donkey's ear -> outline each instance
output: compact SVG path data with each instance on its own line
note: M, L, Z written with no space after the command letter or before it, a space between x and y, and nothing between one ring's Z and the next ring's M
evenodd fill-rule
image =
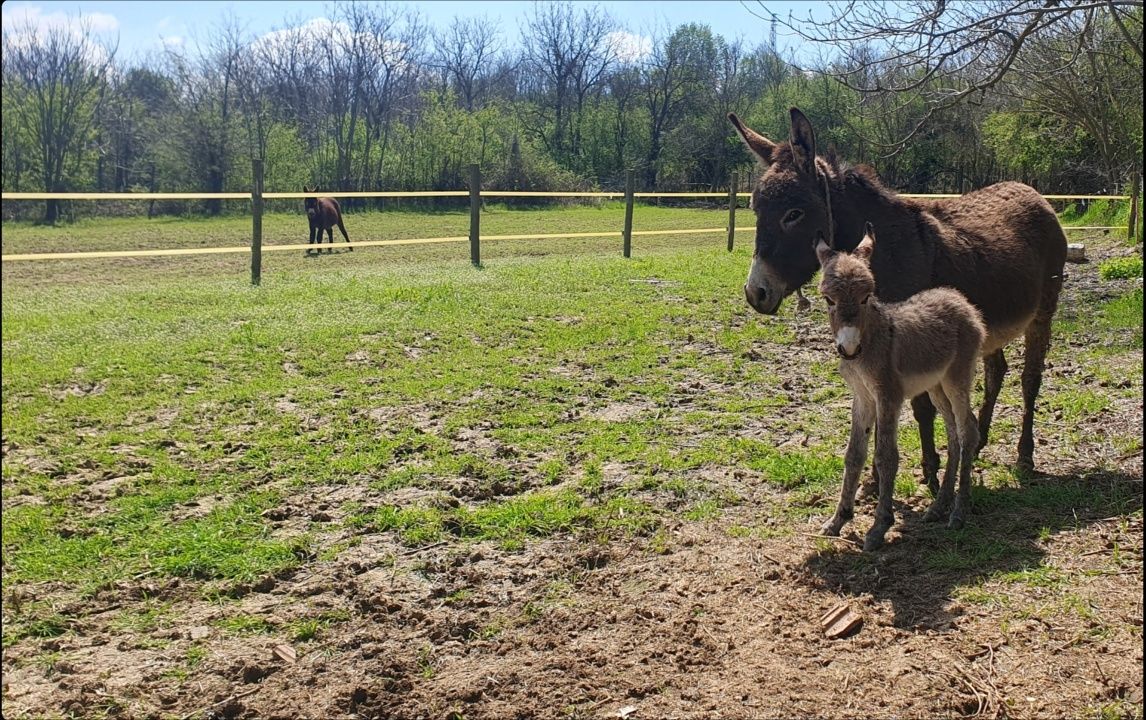
M819 263L822 266L836 253L827 243L823 232L818 230L816 237L814 246Z
M866 261L870 261L870 258L874 249L875 239L875 234L871 223L867 222L865 230L865 234L862 240L852 254Z
M789 140L797 167L802 173L815 177L815 170L816 144L813 130L810 121L797 107L790 107L790 136Z
M751 151L763 162L768 165L772 163L775 149L777 145L763 136L743 124L736 114L730 112L727 116Z

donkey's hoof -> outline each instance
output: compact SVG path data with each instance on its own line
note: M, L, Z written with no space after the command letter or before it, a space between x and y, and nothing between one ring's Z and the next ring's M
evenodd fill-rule
M865 539L863 548L864 552L871 552L879 549L883 547L885 543L885 531L877 533L873 531L868 533Z
M938 522L944 519L944 517L948 512L946 504L941 504L937 502L932 504L923 516L923 521L929 523Z
M966 523L965 517L960 513L952 512L948 520L947 527L950 530L960 530L964 528Z

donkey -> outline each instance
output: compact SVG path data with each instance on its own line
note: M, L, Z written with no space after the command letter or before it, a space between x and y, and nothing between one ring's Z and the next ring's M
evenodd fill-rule
M948 458L941 488L923 519L936 522L949 512L948 528L963 527L970 504L971 471L980 435L970 401L977 363L987 331L978 310L959 292L950 288L930 288L898 303L881 303L875 295L876 283L869 264L876 241L870 224L862 241L850 255L830 249L819 232L815 251L823 272L819 291L827 303L831 328L841 360L839 369L853 393L850 436L845 455L845 470L840 500L834 516L822 527L823 534L835 536L853 515L858 478L866 462L869 432L876 427L875 465L880 482L875 522L865 538L865 552L880 547L894 519L892 508L893 487L898 465L897 426L904 401L925 391L942 414L948 437ZM959 479L958 495L954 491L956 474Z
M927 288L945 286L959 290L981 311L988 333L984 343L984 396L978 419L978 451L986 444L993 411L1007 368L1002 348L1019 335L1026 337L1022 377L1023 411L1017 466L1027 471L1034 468L1033 416L1051 336L1051 323L1062 285L1067 242L1053 209L1034 189L1016 182L1002 182L953 199L923 200L907 199L883 187L869 166L850 167L830 154L827 158L817 157L813 128L804 114L795 107L790 109L790 134L787 142L773 142L744 125L734 113L728 116L738 133L765 168L752 192L752 207L757 215L755 250L744 291L748 304L762 314L775 315L783 299L813 278L818 266L813 239L817 230L825 231L831 249L853 251L862 239L865 221L870 220L880 229L880 243L870 259L877 297L886 302L901 301ZM939 458L934 443L935 406L924 393L911 401L919 425L925 482L937 494Z
M336 199L328 197L305 197L304 204L309 223L310 233L309 243L318 245L317 253L321 253L322 233L326 233L331 247L326 250L329 255L332 251L333 239L333 228L336 224L348 245L350 241L342 219L340 204ZM304 185L304 193L317 193L317 187L308 187ZM309 247L305 254L310 255L312 251ZM349 251L353 251L353 247L349 247Z

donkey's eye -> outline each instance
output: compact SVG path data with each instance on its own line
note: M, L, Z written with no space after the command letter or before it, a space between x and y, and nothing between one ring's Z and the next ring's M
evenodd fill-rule
M787 229L799 221L803 217L804 213L802 210L792 209L785 214L781 221L781 227Z

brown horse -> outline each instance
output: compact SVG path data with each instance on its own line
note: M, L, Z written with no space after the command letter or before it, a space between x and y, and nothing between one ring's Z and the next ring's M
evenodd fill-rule
M813 128L803 112L791 107L789 141L775 143L744 125L733 113L728 117L744 141L766 168L753 189L752 206L757 216L754 258L744 291L749 304L760 313L775 315L783 299L809 281L819 267L813 241L817 230L824 230L833 249L850 252L860 244L868 220L878 228L880 240L870 261L879 300L899 302L926 288L948 286L959 290L981 311L988 333L982 348L985 370L983 403L979 415L979 450L986 443L993 410L1007 367L1002 348L1021 334L1025 339L1022 390L1024 405L1018 451L1018 467L1033 470L1033 417L1051 334L1051 323L1063 281L1067 239L1052 208L1034 189L1016 182L999 183L953 199L913 201L883 187L869 166L850 167L832 156L817 157ZM934 441L935 407L925 393L911 400L915 417L919 421L925 481L937 493L938 456Z
M344 226L339 203L336 199L328 197L307 197L304 201L305 208L309 223L310 234L309 243L318 245L317 253L321 253L322 236L323 232L327 234L331 248L326 249L328 254L332 252L333 240L333 227L337 225L346 242L350 243L347 232ZM304 193L316 193L318 188L304 186ZM310 255L312 251L309 247L305 254ZM354 251L351 246L349 250Z

